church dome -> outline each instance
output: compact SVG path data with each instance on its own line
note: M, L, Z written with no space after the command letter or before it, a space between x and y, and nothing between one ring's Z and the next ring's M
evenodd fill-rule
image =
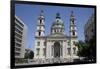
M61 18L59 13L57 13L56 16L56 18L52 25L51 29L51 33L54 34L64 34L64 23Z

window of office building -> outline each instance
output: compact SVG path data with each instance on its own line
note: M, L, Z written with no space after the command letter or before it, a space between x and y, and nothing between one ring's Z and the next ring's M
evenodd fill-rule
M23 34L19 29L15 28L15 31L21 34Z
M21 44L17 43L15 43L15 46L21 47Z
M15 38L15 40L21 43L23 41L17 38Z
M16 51L20 51L22 49L18 48L15 48Z
M15 26L21 30L23 30L23 28L19 26L19 25L15 23Z
M23 37L19 34L15 32L15 36L21 38Z
M24 25L17 19L16 20L23 28Z
M20 53L15 52L15 56L20 56Z

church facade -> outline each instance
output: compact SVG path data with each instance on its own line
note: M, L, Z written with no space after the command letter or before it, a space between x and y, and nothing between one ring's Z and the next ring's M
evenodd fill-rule
M71 12L70 19L69 18L70 24L70 31L69 29L70 35L68 35L70 36L66 35L65 30L65 26L63 21L60 16L60 13L57 13L56 16L55 21L53 21L51 28L50 33L49 35L45 35L45 20L44 13L42 10L37 20L38 21L37 25L37 29L35 35L35 43L34 54L34 58L37 59L46 59L59 58L63 59L64 58L69 58L67 59L71 58L75 59L73 58L78 58L77 54L78 48L75 44L77 41L78 43L77 31L76 24L75 20L76 20L74 15L73 12Z

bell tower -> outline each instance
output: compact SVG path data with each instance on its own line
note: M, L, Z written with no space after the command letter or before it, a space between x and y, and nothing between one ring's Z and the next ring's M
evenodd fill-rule
M74 15L73 11L71 11L70 20L70 36L73 37L77 37L76 26L75 22L76 20L75 16Z
M38 21L36 34L37 37L45 36L45 22L44 13L42 9L38 18Z

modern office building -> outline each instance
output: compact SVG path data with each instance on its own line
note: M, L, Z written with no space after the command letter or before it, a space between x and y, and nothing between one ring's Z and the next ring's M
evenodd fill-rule
M88 20L84 27L85 40L87 42L95 36L95 31L96 33L95 28L95 19L94 21L95 18L93 13L92 15Z
M21 19L19 19L16 15L15 17L15 62L16 62L22 58L24 58L25 50L26 45L27 41L26 43L27 37L27 27Z
M69 29L70 34L69 36L65 33L65 29L64 25L65 26L63 21L61 17L60 18L60 13L57 13L55 19L52 24L50 32L52 32L48 35L45 35L45 26L46 28L45 24L45 20L46 21L44 16L44 12L42 11L41 10L40 16L38 18L37 29L35 39L35 46L34 51L35 53L34 58L37 59L51 59L55 58L66 59L64 58L68 59L73 58L73 59L78 58L77 53L78 49L76 45L74 44L77 42L78 42L77 32L76 25L75 17L73 13L73 10L71 13L69 21L70 21L70 27L69 25L70 31Z

